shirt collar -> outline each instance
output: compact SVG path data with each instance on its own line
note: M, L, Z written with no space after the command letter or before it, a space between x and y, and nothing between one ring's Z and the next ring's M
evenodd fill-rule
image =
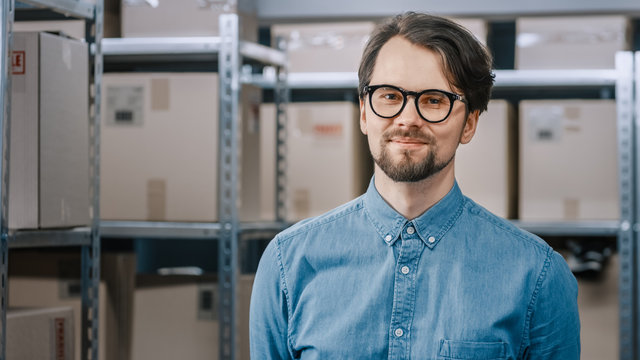
M396 242L407 222L412 223L417 233L426 246L432 249L437 245L445 234L461 214L464 198L456 181L448 194L420 216L410 221L405 218L394 209L384 200L375 187L374 178L372 178L367 191L364 196L364 208L369 219L382 239L386 243L390 246Z

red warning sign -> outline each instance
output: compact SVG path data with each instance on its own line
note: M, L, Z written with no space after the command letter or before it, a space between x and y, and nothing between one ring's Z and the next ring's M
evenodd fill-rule
M20 75L25 74L25 51L13 51L12 54L12 74L15 75Z

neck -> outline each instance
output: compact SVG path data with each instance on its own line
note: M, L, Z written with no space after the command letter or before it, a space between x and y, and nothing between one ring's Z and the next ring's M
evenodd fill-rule
M454 182L453 160L452 162L439 172L426 179L416 182L396 182L391 179L376 165L374 170L375 178L374 182L377 190L384 200L399 213L407 219L411 220L421 215L444 197L452 189Z

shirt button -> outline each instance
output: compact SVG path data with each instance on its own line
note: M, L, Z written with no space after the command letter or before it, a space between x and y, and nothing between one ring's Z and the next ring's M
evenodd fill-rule
M415 231L414 227L408 227L407 229L407 233L410 234L410 235L415 233Z
M410 270L408 266L404 266L401 268L401 272L406 275L407 274L411 271Z
M385 240L386 241L388 242L391 241L392 237L391 235L386 235Z
M397 328L399 329L396 329L394 333L395 333L396 337L402 337L404 333L402 329L401 328Z
M428 238L428 242L430 243L434 243L436 239L434 239L436 238L432 236Z

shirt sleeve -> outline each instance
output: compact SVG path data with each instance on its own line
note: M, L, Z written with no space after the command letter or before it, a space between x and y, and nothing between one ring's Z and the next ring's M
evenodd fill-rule
M270 242L260 260L252 291L250 309L250 351L252 359L292 359L288 345L288 317L286 291L281 273L281 264L279 260L277 242L277 238Z
M524 359L539 359L578 360L580 356L580 326L577 302L578 289L576 280L562 256L553 250L540 276L538 288L533 304L529 331L529 347L525 354Z

